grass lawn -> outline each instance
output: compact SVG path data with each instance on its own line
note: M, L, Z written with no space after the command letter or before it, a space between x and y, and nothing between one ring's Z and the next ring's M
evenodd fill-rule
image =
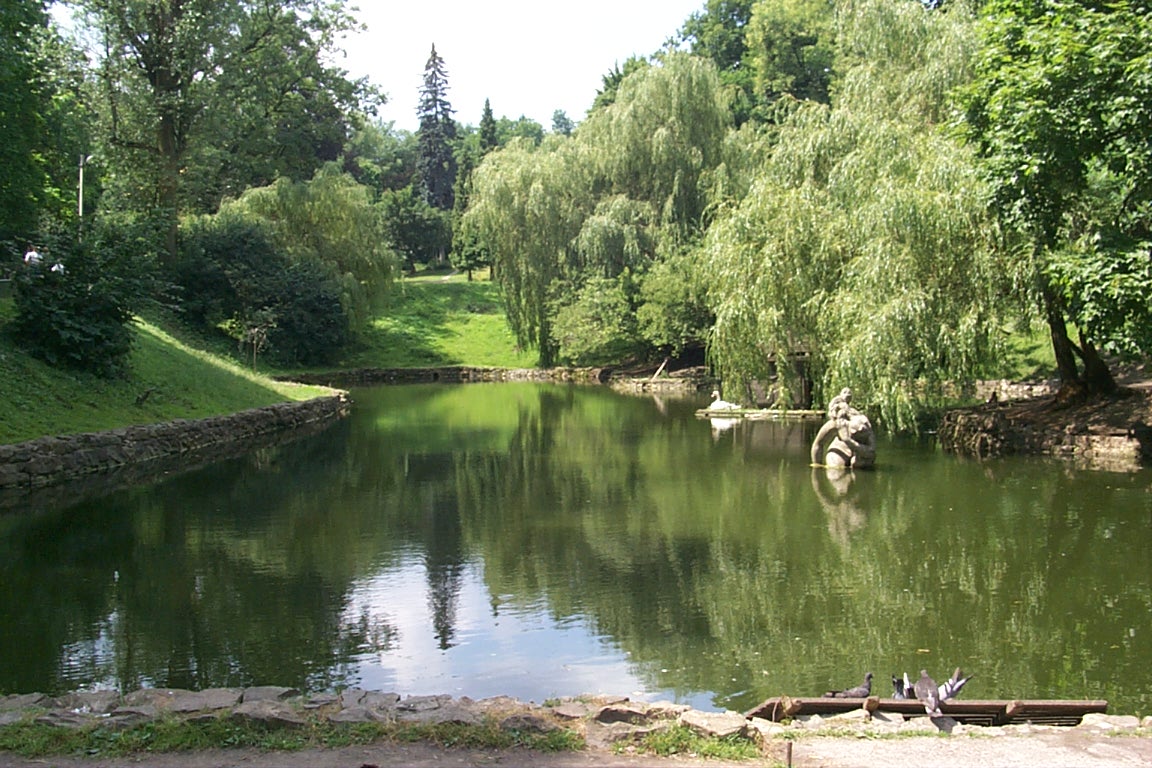
M6 327L15 310L11 297L0 299L0 394L5 406L0 412L0 445L45 436L103 430L136 424L219 415L290 400L303 400L324 394L329 390L274 381L270 376L294 372L269 366L264 359L256 359L256 372L231 341L223 337L205 338L180 327L170 319L159 316L138 320L136 344L124 377L107 379L52 367L20 351ZM516 368L534 367L536 352L520 350L503 314L498 287L479 272L472 282L463 275L424 275L399 281L371 327L337 364L324 369L391 368L461 365Z
M528 368L537 366L538 356L535 350L520 350L505 317L498 286L489 280L486 271L475 273L472 282L464 275L425 274L417 278L406 277L395 284L380 313L359 341L334 368L343 369L370 368L404 368L464 365L481 367Z
M304 400L326 393L327 389L278 382L252 373L230 360L196 349L176 339L154 324L142 321L137 324L137 341L130 358L130 369L124 377L108 379L52 367L21 352L5 328L0 331L0 395L5 405L0 411L0 445L45 436L103 430L136 424L219 415L290 400ZM11 300L0 300L0 329L5 325L12 312Z

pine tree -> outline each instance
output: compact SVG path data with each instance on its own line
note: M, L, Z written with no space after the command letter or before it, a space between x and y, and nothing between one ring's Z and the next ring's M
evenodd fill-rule
M486 99L480 122L479 131L481 153L486 154L498 146L498 138L497 125L488 99Z
M447 74L444 64L433 45L424 72L424 81L417 110L419 119L417 169L421 193L425 201L430 205L441 210L451 210L453 206L453 187L456 175L456 162L452 146L457 137L456 126L452 116L453 110L447 98Z

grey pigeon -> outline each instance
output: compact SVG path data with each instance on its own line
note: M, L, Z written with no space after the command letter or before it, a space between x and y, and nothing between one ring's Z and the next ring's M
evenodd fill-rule
M824 697L839 698L866 698L870 695L871 685L871 681L873 676L873 672L869 672L865 675L864 682L859 686L839 691L828 691L823 694Z
M916 696L925 706L926 713L932 716L939 716L942 714L939 707L939 690L935 681L930 678L925 670L920 670L920 679L914 684L914 691Z
M962 671L958 666L950 679L939 685L938 690L939 701L945 701L956 697L967 682L972 676L963 677Z

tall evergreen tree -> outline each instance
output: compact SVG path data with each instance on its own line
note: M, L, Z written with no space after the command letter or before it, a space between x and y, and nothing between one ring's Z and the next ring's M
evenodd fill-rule
M486 154L497 147L499 142L498 136L497 125L488 98L485 101L479 128L480 148L482 154Z
M417 167L421 193L425 201L430 205L441 210L452 210L454 197L453 188L456 175L456 162L452 146L457 136L456 126L452 116L452 108L447 98L448 82L443 59L439 56L433 44L424 72L424 81L417 110L419 119L418 144L419 150Z

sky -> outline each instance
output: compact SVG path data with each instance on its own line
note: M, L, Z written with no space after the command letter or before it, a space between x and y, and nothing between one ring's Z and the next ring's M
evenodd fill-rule
M398 128L413 131L418 127L416 108L425 65L434 44L447 69L448 97L458 123L478 126L486 97L496 118L531 118L550 131L554 110L564 110L573 121L581 121L602 84L602 76L633 55L646 56L658 50L693 12L703 9L706 0L411 0L355 0L358 18L368 30L344 41L347 57L338 63L354 77L366 77L389 96L378 115Z

